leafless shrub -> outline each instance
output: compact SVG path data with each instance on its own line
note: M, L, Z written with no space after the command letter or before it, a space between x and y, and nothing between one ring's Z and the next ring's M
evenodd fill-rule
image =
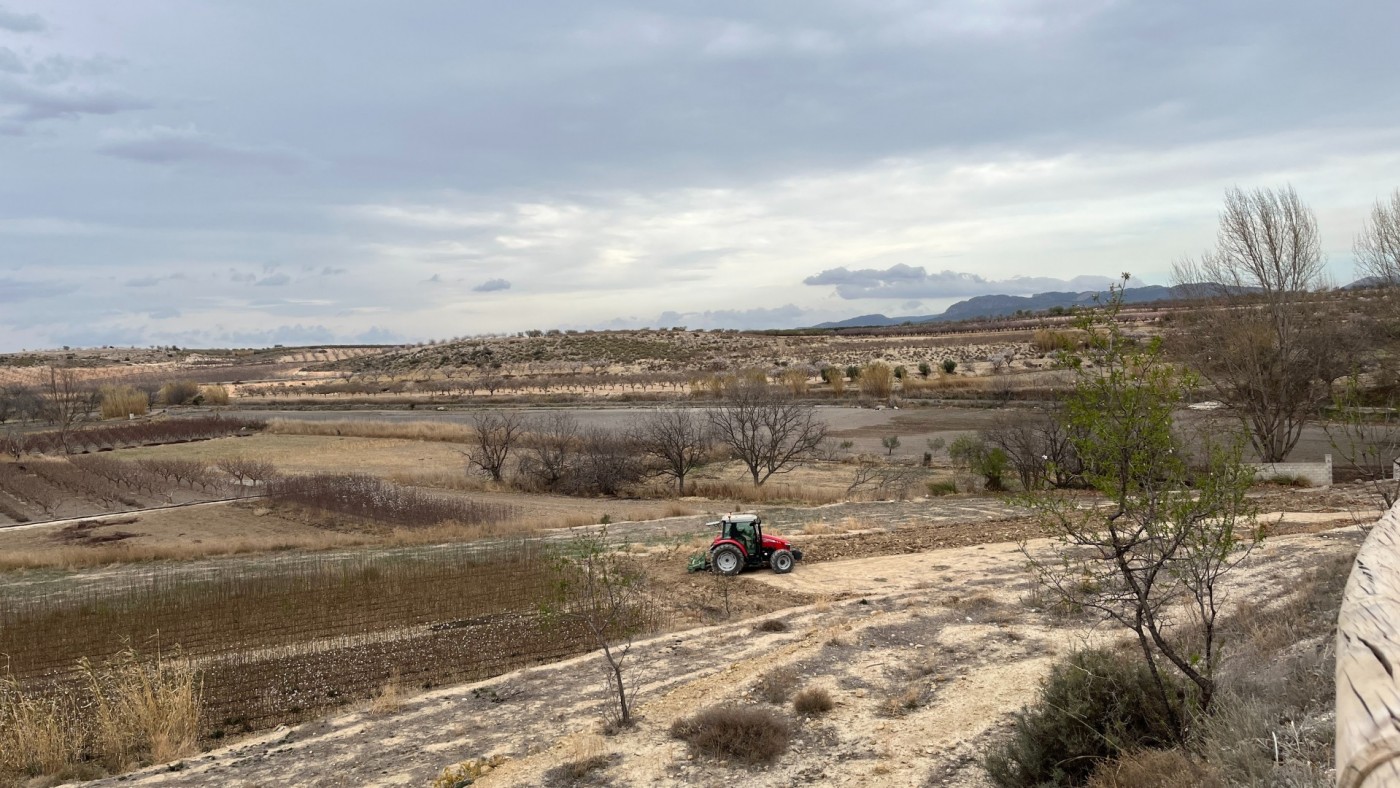
M822 687L807 687L796 694L793 699L794 710L799 714L810 716L816 716L827 712L834 708L834 702L828 690Z
M702 756L754 765L771 762L787 750L791 737L791 728L787 720L771 709L766 708L728 705L708 708L689 718L682 719L673 724L670 732L672 737L686 741L692 753Z
M248 419L231 419L218 416L198 416L192 417L122 423L79 429L51 430L28 433L11 433L1 441L5 452L17 458L25 454L62 454L80 450L96 450L203 440L251 433L263 429L265 422Z
M179 405L188 404L196 399L200 393L200 385L192 380L169 381L161 386L157 395L160 403L167 405Z
M418 527L453 521L465 525L506 521L515 515L515 507L480 502L460 497L435 496L413 488L401 487L366 474L319 474L285 477L273 480L267 484L267 493L275 502L290 503L364 518L377 522L407 527Z
M21 469L15 463L0 463L0 490L29 505L37 507L46 515L52 515L62 498L54 488L37 477Z
M859 493L867 493L878 499L892 498L902 500L907 498L910 490L922 477L922 473L915 467L903 465L891 465L872 455L862 455L858 460L857 468L851 484L847 488L846 495L852 497Z
M216 463L216 467L226 473L236 481L240 487L251 485L257 487L277 478L279 474L275 466L267 461L245 456L235 456L222 459Z
M28 462L27 468L51 486L68 491L106 505L121 504L127 506L138 506L139 502L121 490L119 486L98 475L88 472L69 461L46 461Z

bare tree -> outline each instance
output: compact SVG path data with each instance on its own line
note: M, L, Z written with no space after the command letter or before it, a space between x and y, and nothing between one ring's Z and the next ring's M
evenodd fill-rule
M35 408L33 403L34 395L27 387L11 384L0 388L0 425L13 419L22 419L31 417Z
M609 728L625 728L633 724L632 709L636 694L626 681L626 664L635 637L649 630L654 620L647 601L645 572L608 547L605 529L598 533L578 536L559 554L554 563L555 582L550 596L542 606L541 622L546 627L562 627L571 630L582 630L603 656L608 689L614 700L605 714Z
M734 455L744 462L751 475L755 486L760 486L774 474L790 472L801 465L817 452L827 433L827 428L816 416L813 406L801 404L782 394L774 392L764 384L746 382L736 384L730 389L725 403L709 412L709 423L717 440L730 448Z
M1400 499L1400 474L1395 473L1396 464L1400 462L1400 421L1393 396L1384 402L1384 407L1363 407L1363 391L1358 376L1352 375L1335 397L1332 412L1334 417L1323 425L1333 449L1340 457L1342 464L1370 487L1374 496L1388 509Z
M519 467L522 475L532 477L543 489L557 490L570 473L579 442L579 426L571 414L555 411L531 423L525 454L520 460Z
M1378 200L1373 207L1371 215L1356 238L1353 246L1358 276L1374 278L1378 283L1391 286L1400 285L1400 187L1391 194L1388 204L1385 200Z
M1197 261L1184 261L1176 265L1175 280L1195 296L1216 299L1219 308L1196 310L1181 337L1189 360L1218 390L1221 397L1238 411L1257 455L1265 462L1283 462L1296 444L1304 426L1326 395L1327 374L1340 368L1336 344L1328 337L1336 322L1325 318L1315 294L1325 287L1324 266L1315 217L1290 186L1280 190L1258 189L1248 192L1237 188L1227 191L1215 248Z
M257 486L278 477L278 471L272 463L266 461L244 456L235 456L221 459L215 465L238 482L240 496L247 485Z
M83 384L75 371L69 368L57 368L51 366L48 370L48 375L41 387L38 401L40 417L55 428L60 445L65 452L69 451L70 433L77 424L93 412L96 405L96 392Z
M581 493L614 496L620 494L627 485L635 484L643 478L645 470L631 437L617 434L600 427L592 427L582 431L577 458L572 469L569 491L576 494Z
M465 453L470 464L477 467L490 476L493 481L502 482L510 453L516 446L524 429L524 419L519 413L512 411L484 411L474 415L475 441L471 449Z
M678 495L684 495L684 481L688 474L705 463L709 459L711 441L706 423L689 410L680 408L667 408L656 411L642 421L636 429L637 442L641 451L656 460L660 474L676 479Z

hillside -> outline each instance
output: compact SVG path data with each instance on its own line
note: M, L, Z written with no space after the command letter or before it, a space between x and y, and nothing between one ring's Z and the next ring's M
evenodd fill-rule
M1046 292L1028 296L996 295L977 296L952 304L943 313L930 315L887 317L881 314L868 314L841 321L822 323L813 328L838 328L946 322L1013 315L1019 311L1036 312L1059 308L1092 306L1096 297L1107 295L1102 289L1076 292ZM1180 287L1154 286L1125 289L1123 303L1136 304L1175 300L1184 297Z

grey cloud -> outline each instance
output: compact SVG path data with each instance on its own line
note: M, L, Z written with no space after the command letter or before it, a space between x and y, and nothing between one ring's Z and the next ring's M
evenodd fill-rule
M347 269L338 267L324 266L320 273L323 276L337 276L347 273Z
M490 292L506 290L510 289L512 285L509 281L499 278L489 280L471 289L475 292Z
M27 14L15 12L0 6L0 30L6 30L17 33L41 32L47 29L47 24L44 19L37 14Z
M272 287L278 287L288 285L291 281L291 277L284 273L278 273L263 278L256 281L255 286Z
M147 313L147 317L154 320L172 319L182 316L181 310L171 307L158 308Z
M24 73L27 69L24 63L14 51L5 47L0 47L0 72L17 73Z
M7 115L12 122L26 123L56 119L71 119L86 115L111 115L148 107L149 103L116 90L73 87L40 88L11 81L0 80L0 113Z
M158 126L135 132L118 132L113 140L99 147L97 151L109 156L145 163L166 165L184 163L197 163L279 169L299 164L298 156L277 148L251 146L232 143L190 127L180 128Z
M178 20L147 3L122 4L122 35L91 35L91 10L80 4L13 3L9 26L46 28L43 38L0 32L15 54L0 73L0 136L0 162L0 216L84 224L84 232L41 235L0 226L3 266L25 261L79 283L85 318L117 303L131 332L158 303L128 304L144 291L102 286L160 273L156 260L199 260L228 290L282 295L314 290L344 309L383 307L394 330L423 334L504 329L524 311L563 306L558 319L582 326L647 304L705 318L789 301L816 310L851 304L828 294L940 302L911 289L985 291L979 282L937 280L945 267L995 281L1017 274L1115 273L1120 259L1156 269L1209 243L1224 184L1273 185L1286 174L1325 219L1331 258L1344 266L1353 227L1400 163L1400 104L1371 99L1392 94L1391 39L1400 22L1400 2L1368 0L1343 5L1280 0L1264 15L1252 4L1211 4L1211 25L1200 24L1201 3L1063 0L814 2L794 15L791 4L575 2L432 4L409 16L374 5L313 2L241 5L233 26L223 4L183 4ZM189 325L262 330L270 318L216 288L179 300ZM299 275L283 289L227 287L229 264L246 285L270 275L257 265L272 258L355 272L336 279ZM372 317L327 315L292 303L274 321L352 333ZM464 316L456 292L507 272L530 286L480 298ZM928 267L923 276L829 274L823 287L795 285L821 270L884 269L895 263ZM100 137L96 114L143 109L124 134ZM305 46L266 46L265 30L318 32ZM406 207L401 221L366 221L354 206ZM436 270L452 281L436 289L418 284ZM0 332L9 343L53 334Z
M33 62L26 70L39 85L50 85L66 82L75 78L96 77L114 73L123 64L123 60L101 55L90 57L74 57L63 55L52 55Z
M40 282L28 281L5 278L0 280L0 303L18 303L68 294L76 290L77 286L53 282Z
M231 281L237 283L252 283L257 280L257 276L250 272L240 272L230 268L229 275Z
M844 267L829 269L803 280L804 284L812 286L834 285L839 296L845 299L881 298L916 299L941 299L993 294L1021 295L1052 291L1085 291L1105 288L1117 280L1101 276L1078 276L1068 280L1045 277L1018 277L1002 280L990 280L977 274L946 270L930 274L924 268L898 264L884 270L872 269L850 270Z
M320 324L309 325L294 324L261 331L225 331L214 334L212 338L220 345L259 346L265 347L276 344L293 345L340 343L386 344L403 341L402 336L383 327L373 326L364 331L356 333L338 332Z
M145 276L131 279L125 282L126 287L142 288L154 286L158 284L162 281L162 277L152 276Z
M729 328L752 329L787 328L801 325L809 311L792 304L788 304L775 308L757 308L738 310L711 310L692 312L665 311L650 326L672 326L683 325L689 328Z

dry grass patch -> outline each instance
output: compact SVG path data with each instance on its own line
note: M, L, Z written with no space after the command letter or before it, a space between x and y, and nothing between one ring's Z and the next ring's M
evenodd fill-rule
M892 717L900 717L926 706L932 698L934 693L932 687L920 682L915 682L903 686L880 703L878 712L881 716Z
M475 431L469 426L447 422L431 421L411 421L329 420L273 419L268 422L266 431L273 434L313 436L340 436L438 442L465 443L475 439Z
M561 763L543 774L543 783L546 788L573 788L577 786L585 786L607 784L601 773L621 757L606 753L606 741L600 736L593 733L570 739Z
M769 763L787 751L792 735L791 726L783 716L771 709L760 707L727 705L708 708L691 717L678 720L672 725L670 733L673 738L685 741L694 755L719 760L728 760L750 765Z
M388 714L396 711L401 707L403 689L401 683L401 679L398 671L394 670L383 686L371 701L370 706L370 711L375 714Z
M838 502L845 499L844 490L807 484L781 483L769 483L755 487L751 482L727 480L698 480L689 486L687 491L692 495L712 499L758 504L782 502L795 502L815 505Z
M107 387L100 390L100 412L103 419L127 418L131 415L145 415L148 411L149 399L146 393L129 386Z
M0 679L0 776L94 777L104 771L121 771L144 764L170 761L196 752L203 689L193 668L179 659L146 658L127 648L99 667L83 662L81 684L26 688L12 678Z
M214 385L212 386L205 386L200 389L199 397L202 404L214 406L221 405L228 405L230 398L227 388L221 385Z
M758 698L770 704L779 705L786 703L792 692L797 686L799 679L798 670L791 665L771 669L761 677L755 687L755 693Z
M1143 750L1103 763L1094 773L1086 784L1086 788L1226 788L1227 783L1210 768L1175 750Z

